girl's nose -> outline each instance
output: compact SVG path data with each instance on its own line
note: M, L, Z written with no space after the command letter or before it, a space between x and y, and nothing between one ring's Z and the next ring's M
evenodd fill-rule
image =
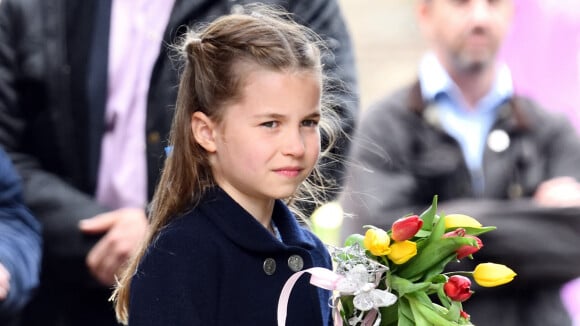
M282 151L284 155L301 156L305 153L305 144L304 137L302 134L300 129L296 129L298 130L293 130L288 132L284 137L283 142L283 147Z

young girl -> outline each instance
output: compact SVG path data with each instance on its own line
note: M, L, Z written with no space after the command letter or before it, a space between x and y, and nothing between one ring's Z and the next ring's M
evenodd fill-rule
M133 326L150 325L229 325L276 325L276 309L281 290L287 279L296 272L314 266L331 268L330 257L320 240L300 226L287 204L293 208L306 193L310 199L315 191L304 182L315 170L321 152L320 131L331 134L333 128L323 128L327 113L322 101L323 81L319 40L311 31L291 20L286 14L262 7L253 7L253 14L234 14L217 19L199 33L190 32L183 45L186 61L181 80L170 142L172 147L152 204L150 234L143 248L129 265L115 292L118 319ZM329 292L309 284L308 277L303 277L292 291L288 308L287 325L330 325Z

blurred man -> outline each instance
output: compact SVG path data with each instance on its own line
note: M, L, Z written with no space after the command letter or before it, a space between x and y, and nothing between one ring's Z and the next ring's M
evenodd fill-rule
M511 284L490 291L476 287L477 294L464 303L463 307L477 326L548 325L571 325L558 292L564 283L580 274L580 248L577 244L580 237L580 168L580 140L569 122L563 117L550 114L531 101L515 94L509 68L497 60L497 54L512 21L514 6L511 0L420 0L417 9L418 20L431 49L420 62L418 82L382 100L366 111L353 142L352 165L347 172L346 188L340 199L345 211L353 215L353 219L345 219L344 233L361 232L361 225L372 224L388 228L395 219L410 213L420 213L430 204L434 195L439 195L439 208L444 213L462 213L474 216L483 224L497 226L498 230L482 235L484 246L474 260L468 260L457 269L470 270L479 262L491 261L508 265L519 274Z

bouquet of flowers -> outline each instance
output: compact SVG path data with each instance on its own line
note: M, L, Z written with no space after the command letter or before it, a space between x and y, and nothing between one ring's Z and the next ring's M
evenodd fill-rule
M471 325L469 314L463 310L462 303L472 295L471 278L479 285L485 287L495 287L509 282L517 275L511 269L503 265L492 263L480 263L473 271L445 272L445 267L450 262L472 257L483 245L477 235L494 230L493 226L484 227L475 219L463 214L441 215L437 213L437 197L435 196L430 207L420 215L407 216L395 221L388 231L368 225L365 235L354 234L347 238L345 247L330 249L335 265L334 274L339 275L333 280L335 319L341 320L343 325L351 326L366 325L396 325L400 326L413 325Z

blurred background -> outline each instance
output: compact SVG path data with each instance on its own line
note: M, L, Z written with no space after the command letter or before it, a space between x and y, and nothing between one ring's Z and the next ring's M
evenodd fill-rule
M414 16L415 0L339 0L350 30L355 46L359 76L361 99L361 109L365 109L374 101L413 80L416 76L416 68L425 46Z
M580 0L515 0L516 9L512 28L505 41L500 56L507 63L511 70L516 92L533 98L549 110L567 116L580 133ZM417 66L427 47L416 22L415 11L416 0L339 0L354 43L358 72L361 100L360 111L362 112L374 102L417 78ZM333 204L328 207L324 207L312 216L313 228L322 239L331 244L338 244L338 233L342 223L341 208Z
M511 68L515 86L518 93L534 98L549 110L565 114L580 131L580 0L515 0L516 10L511 32L508 36L501 55ZM361 110L366 109L370 104L394 90L414 80L418 62L426 47L416 22L414 8L417 0L339 0L354 42L359 75L361 102Z

